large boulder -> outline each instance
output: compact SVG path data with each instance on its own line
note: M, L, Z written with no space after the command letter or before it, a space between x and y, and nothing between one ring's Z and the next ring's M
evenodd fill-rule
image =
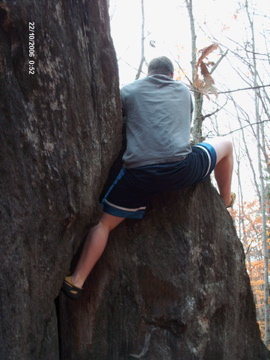
M232 221L219 196L208 182L186 190L161 196L153 201L152 207L143 221L127 221L112 233L108 247L87 282L81 300L73 301L59 293L64 276L75 263L79 252L78 248L90 226L97 221L99 213L98 199L110 167L121 145L121 112L116 59L110 36L107 1L54 1L9 0L0 2L0 138L1 142L0 163L0 228L1 232L0 253L1 322L0 327L0 358L7 360L104 360L151 359L216 360L266 360L270 355L261 342L249 280L245 269L243 249L236 235ZM29 57L29 38L32 52L34 39L35 57Z
M243 248L236 234L232 220L217 192L208 182L181 192L163 195L153 201L152 208L143 221L129 220L113 232L104 255L87 281L83 297L76 302L61 296L59 319L61 338L61 351L63 359L98 360L123 360L132 359L155 360L179 359L188 360L250 360L269 359L269 353L261 341L249 279L245 267Z
M97 213L98 198L109 168L121 145L121 116L117 64L109 29L109 20L106 1L82 1L10 0L0 3L0 189L0 222L1 240L0 244L1 330L0 358L4 360L50 360L59 359L57 318L54 303L74 252ZM34 60L35 74L29 74L29 62ZM33 51L33 38L35 47L35 57L29 57L29 49Z

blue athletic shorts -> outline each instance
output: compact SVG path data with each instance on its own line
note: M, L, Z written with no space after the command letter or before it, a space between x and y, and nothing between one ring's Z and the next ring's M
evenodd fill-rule
M156 194L161 192L178 190L182 188L187 187L202 181L208 177L214 168L216 163L216 153L214 148L209 143L199 143L192 147L192 152L186 156L183 160L177 162L160 164L149 165L135 168L122 168L102 199L103 211L112 215L127 218L139 219L143 218L150 199Z

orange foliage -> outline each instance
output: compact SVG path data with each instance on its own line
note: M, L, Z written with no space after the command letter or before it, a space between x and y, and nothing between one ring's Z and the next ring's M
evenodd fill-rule
M253 291L257 315L257 319L262 335L264 334L264 262L263 255L262 232L262 218L259 209L260 207L258 201L248 202L250 203L244 202L243 207L239 207L237 211L232 209L231 214L233 218L241 240L246 254L246 266L251 282L251 286ZM268 236L268 248L270 248L270 241L269 232L267 232ZM268 269L270 275L270 263Z

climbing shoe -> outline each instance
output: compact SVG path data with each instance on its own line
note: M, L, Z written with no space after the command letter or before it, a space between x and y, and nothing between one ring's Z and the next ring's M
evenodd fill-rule
M62 287L62 291L69 297L73 299L77 299L81 296L83 289L75 286L72 282L71 277L72 276L68 276L66 277L65 278Z

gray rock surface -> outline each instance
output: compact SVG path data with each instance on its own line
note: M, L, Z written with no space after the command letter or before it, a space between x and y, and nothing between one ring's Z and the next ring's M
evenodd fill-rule
M83 297L75 303L65 297L61 297L60 327L63 340L61 344L63 359L77 359L124 360L129 359L162 360L178 359L189 360L250 360L269 359L269 354L260 340L259 330L256 323L254 303L249 281L245 268L243 248L235 232L232 220L215 190L208 182L182 192L167 194L153 201L153 207L143 221L128 221L115 230L111 237L107 250L87 282Z
M82 1L11 0L0 3L0 189L0 227L1 231L0 252L1 321L0 326L0 360L51 360L58 359L58 332L54 300L58 294L74 252L97 213L98 198L111 163L119 150L121 129L121 115L116 57L111 41L106 1ZM28 54L29 32L29 22L35 22L35 63L36 73L32 75L28 73L29 58Z
M206 183L179 193L167 194L153 201L153 206L143 221L128 221L115 230L104 255L89 278L82 298L75 303L59 293L63 279L69 269L71 261L88 229L97 219L99 213L98 198L107 176L108 170L119 150L121 139L121 116L118 87L117 64L110 36L106 1L51 1L0 1L0 229L1 233L0 250L0 314L0 360L126 360L130 359L165 360L266 360L270 356L260 339L249 281L245 270L243 249L237 237L230 217L215 190ZM29 74L29 22L35 22L35 75Z

